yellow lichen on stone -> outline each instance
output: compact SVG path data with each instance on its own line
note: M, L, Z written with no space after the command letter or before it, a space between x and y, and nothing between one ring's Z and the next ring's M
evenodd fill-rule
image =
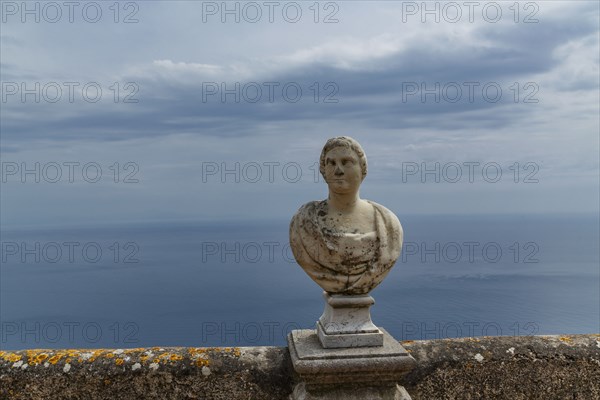
M563 342L570 343L572 342L572 339L570 337L562 336L564 337L559 337L559 340Z
M133 349L128 349L124 350L124 353L127 354L137 353L147 350L144 348L131 348Z
M28 364L33 366L37 365L36 358L37 352L33 350L27 350L26 353L27 358L27 362Z
M189 348L188 351L189 354L192 359L203 358L208 358L207 349L203 348Z
M66 363L67 361L67 363L71 361L70 357L69 359L68 356L68 351L64 350L58 350L60 351L56 351L52 357L47 361L52 364L56 364L59 361L64 357L67 357Z
M55 365L63 356L64 355L56 354L54 355L48 359L48 362L53 365Z
M207 349L205 348L188 348L188 351L191 356L198 356L207 352Z
M207 366L210 364L208 359L198 358L195 362L196 366L200 367Z
M92 355L89 359L88 358L89 362L94 362L103 352L104 351L100 349L98 350L93 351Z
M122 365L124 362L124 360L120 358L119 358L115 360L115 364L118 365Z
M190 354L190 358L194 361L196 366L200 367L207 366L210 364L210 360L208 358L208 351L212 349L202 348L188 348L188 353Z
M241 353L239 348L235 347L226 347L228 348L223 348L219 350L224 353L229 353L234 355L237 357L239 357Z
M46 352L41 352L38 350L27 350L26 352L27 356L28 364L34 366L43 363L49 356L50 355Z
M34 359L35 363L36 364L40 364L44 362L48 357L48 354L44 353L38 353ZM31 362L30 363L31 365Z
M4 360L13 363L19 361L22 359L22 356L18 354L14 353L4 353L2 357Z
M164 363L179 361L183 359L183 356L180 355L176 353L175 353L166 352L159 355L157 360L154 361L158 364L158 361L162 361Z

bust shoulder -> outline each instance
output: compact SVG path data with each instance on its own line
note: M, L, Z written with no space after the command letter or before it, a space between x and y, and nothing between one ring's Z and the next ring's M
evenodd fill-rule
M306 203L300 207L293 217L292 220L311 218L320 212L326 212L327 205L326 204L326 200L319 201L313 201Z
M378 213L383 219L387 227L399 232L400 238L403 238L403 229L397 216L390 210L384 206L373 201L369 200L365 200L373 206Z

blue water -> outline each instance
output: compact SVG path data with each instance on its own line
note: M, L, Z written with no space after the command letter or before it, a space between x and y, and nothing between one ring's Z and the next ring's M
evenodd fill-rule
M2 231L2 260L0 272L0 345L1 349L80 347L213 346L284 345L286 333L292 329L313 327L324 306L320 290L293 261L287 240L288 221L246 223L153 223L133 225L119 224L80 228L11 229ZM371 311L374 322L400 340L454 337L460 336L595 333L600 332L600 293L599 222L598 215L492 216L399 216L405 231L404 254L381 285L372 292L376 302Z

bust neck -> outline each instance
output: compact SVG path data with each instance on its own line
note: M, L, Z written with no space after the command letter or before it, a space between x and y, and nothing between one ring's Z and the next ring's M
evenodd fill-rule
M330 191L329 194L328 203L330 211L344 213L352 213L357 207L359 203L360 199L358 191L354 193L341 194Z

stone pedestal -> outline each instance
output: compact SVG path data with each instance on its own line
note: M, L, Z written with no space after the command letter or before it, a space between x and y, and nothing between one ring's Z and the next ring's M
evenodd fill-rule
M383 339L383 346L373 347L335 348L322 348L316 330L293 330L288 337L288 344L294 369L300 379L289 400L409 400L410 396L398 383L403 375L410 371L415 366L415 361L397 341L383 329L379 329Z
M317 332L321 345L326 348L370 347L383 345L383 333L372 322L370 314L370 308L374 303L373 297L366 295L352 295L330 294L324 291L323 293L326 303L324 311L317 323Z

